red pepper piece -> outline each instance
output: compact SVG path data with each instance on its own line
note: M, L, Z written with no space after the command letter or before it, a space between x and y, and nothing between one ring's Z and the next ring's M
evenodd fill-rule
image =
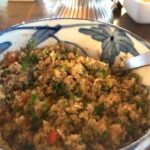
M47 138L47 144L50 145L54 144L57 140L57 135L58 137L57 132L53 131L51 132L50 132Z

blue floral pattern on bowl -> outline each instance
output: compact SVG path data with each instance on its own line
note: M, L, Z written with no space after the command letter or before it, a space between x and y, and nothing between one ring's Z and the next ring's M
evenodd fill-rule
M38 47L42 47L46 45L54 44L58 42L62 41L70 46L77 47L77 49L82 55L86 55L95 59L99 59L103 61L107 62L111 65L117 64L119 62L119 58L123 56L127 56L127 58L133 57L145 52L149 51L150 47L150 44L139 37L128 31L124 29L114 26L110 24L102 23L95 21L75 19L43 19L45 20L34 21L34 22L17 25L0 32L0 59L4 58L3 57L8 51L19 50L23 47L25 47L28 41L35 40ZM143 150L150 146L150 132L147 132L144 136L137 141L122 149L123 150ZM145 78L145 72L150 71L150 68L145 68L141 75ZM146 77L146 81L149 80L149 77Z
M2 53L6 50L11 46L11 42L2 42L4 43L0 43L0 53Z
M98 25L98 27L91 27L91 29L81 28L79 31L84 34L89 35L95 40L103 42L102 43L102 53L99 60L107 62L111 65L113 65L114 62L117 55L118 56L120 54L120 50L121 51L125 53L130 53L134 56L135 56L139 55L138 51L134 48L134 44L130 38L126 35L125 31L116 28L112 30L112 28L108 26L104 25Z

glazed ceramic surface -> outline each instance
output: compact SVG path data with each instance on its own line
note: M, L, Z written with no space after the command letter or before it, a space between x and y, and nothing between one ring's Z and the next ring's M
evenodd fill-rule
M87 56L109 63L110 66L120 64L122 59L119 58L129 59L136 56L142 53L144 53L150 50L150 44L141 38L126 30L109 24L89 20L71 19L44 19L42 20L34 21L30 23L25 23L16 25L5 30L0 32L0 59L3 59L4 55L9 51L19 50L25 46L30 41L35 41L37 47L42 47L46 45L52 45L56 43L61 41L66 43L71 47L77 47L79 52L83 55ZM150 146L150 134L148 131L142 138L126 147L122 150L143 150ZM150 68L148 66L143 68L135 70L141 77L144 84L150 86L150 81L149 76L150 72Z

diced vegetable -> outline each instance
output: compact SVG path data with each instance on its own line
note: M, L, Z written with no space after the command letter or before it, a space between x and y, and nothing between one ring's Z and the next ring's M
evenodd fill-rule
M50 132L47 138L47 143L48 145L52 145L52 144L56 143L58 137L57 132L53 131L51 132Z
M31 68L30 68L27 73L27 78L28 84L29 86L33 86L35 82L35 78L33 69Z
M98 68L94 68L96 69L92 69L94 70L92 71L95 76L97 77L106 78L106 77L108 74L108 72L106 70Z
M142 100L138 102L138 104L141 108L145 109L144 108L149 105L149 101L146 99L142 99Z
M28 114L30 115L32 120L35 120L36 116L35 117L34 106L35 102L37 99L37 95L36 94L32 94L31 97L28 102L27 105Z
M134 135L136 132L138 128L136 124L137 123L132 122L131 124L127 125L126 124L126 129L128 133L132 136L134 136Z
M27 54L24 58L23 57L21 62L22 68L24 71L29 70L27 69L38 62L38 57L36 55L32 54L28 53L30 54Z
M31 144L20 144L20 146L21 148L19 149L24 150L35 150L35 145Z
M44 112L47 112L49 108L49 105L47 101L45 101L44 105L43 103L43 108Z
M30 50L34 49L36 47L37 43L36 39L30 39L27 44L25 49Z
M111 88L108 84L105 83L102 87L101 90L105 92L110 92Z
M26 103L29 99L30 97L29 93L25 92L23 93L22 94L22 101Z
M137 84L137 83L133 85L131 90L132 90L133 95L135 95L139 92L139 88Z
M102 141L106 140L109 136L109 132L110 131L106 130L101 134L101 139Z
M55 92L58 96L64 95L68 95L67 94L66 84L64 82L60 82L52 81L52 85Z
M100 104L96 106L95 105L93 113L94 115L98 115L99 116L100 114L101 116L104 110L104 104Z
M6 56L6 57L8 64L14 63L14 62L18 60L19 56L18 58L18 53L16 52L9 52Z
M65 50L63 51L61 51L61 57L66 57L68 55L69 51Z
M149 109L149 105L150 103L148 99L142 99L142 100L137 102L138 107L141 107L144 113L146 113Z

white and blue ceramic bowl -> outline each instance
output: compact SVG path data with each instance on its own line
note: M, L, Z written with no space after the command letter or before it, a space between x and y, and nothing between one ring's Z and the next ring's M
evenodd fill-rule
M90 57L101 60L101 61L105 61L112 65L120 63L120 57L128 58L133 57L146 52L150 50L150 44L141 38L126 30L109 24L93 21L88 20L72 19L45 19L27 23L25 23L13 26L5 30L0 32L0 60L3 59L4 55L9 51L19 50L26 45L29 40L36 40L37 47L42 47L46 45L51 45L56 43L62 41L72 46L76 46L81 53ZM150 132L147 132L142 138L128 146L121 150L145 150L150 144ZM146 67L136 70L143 80L143 84L150 86L150 80L149 76L150 72L150 67Z

